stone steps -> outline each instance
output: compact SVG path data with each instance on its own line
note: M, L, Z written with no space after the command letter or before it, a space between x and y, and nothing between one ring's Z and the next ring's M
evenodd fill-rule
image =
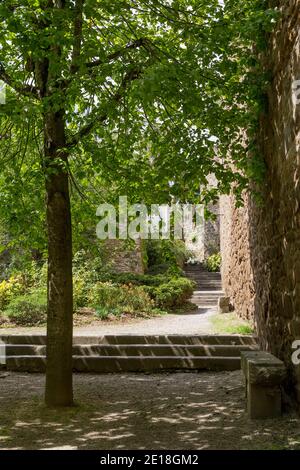
M219 295L223 293L223 289L221 288L222 289L217 289L213 291L209 290L201 289L194 289L194 291L192 291L196 294L207 295L211 296L214 295Z
M118 345L100 344L90 344L86 345L79 345L73 346L73 355L76 356L128 356L145 356L164 357L162 356L191 357L205 356L212 357L216 356L235 357L240 357L241 351L248 351L250 346L236 345L177 345L149 344L131 344L127 345L122 344ZM46 356L46 345L7 345L5 348L5 353L7 357L34 356Z
M215 290L210 292L208 291L194 291L190 299L191 302L196 304L197 305L201 304L202 305L207 305L212 307L216 307L218 303L219 298L224 296L224 295L223 291L219 290Z
M189 277L193 277L199 279L212 279L219 280L221 277L221 273L219 272L211 272L205 271L193 270L191 271L185 268L184 271Z
M189 278L197 279L198 280L212 280L219 281L221 278L221 274L219 273L193 273L185 270L185 274L188 275Z
M144 372L190 370L235 370L241 367L240 354L244 351L251 351L257 349L256 337L245 335L124 335L103 335L99 336L75 335L73 339L73 370L79 372L113 373L120 372ZM40 334L26 335L0 335L0 362L6 370L33 372L44 372L46 365L46 336ZM199 308L203 307L207 309L217 306L218 298L223 296L220 273L208 273L197 266L186 270L188 277L195 279L196 287L190 300Z
M73 372L102 373L133 372L148 372L178 370L206 370L219 371L228 370L228 371L240 369L241 362L239 357L187 357L161 356L151 357L133 356L129 357L123 356L73 356ZM45 372L46 364L46 356L13 356L7 358L7 364L6 369L11 371L28 372Z
M217 281L220 279L221 279L221 273L217 273L199 272L190 272L186 270L184 272L189 276L187 277L191 277L195 279L211 279Z
M222 283L221 281L209 280L202 280L204 279L196 280L189 277L195 284L196 285L195 289L199 291L222 291Z
M200 273L198 274L194 273L190 273L187 271L185 271L185 274L188 275L189 278L192 278L198 280L209 280L218 281L222 278L221 277L220 273Z
M200 290L205 291L215 292L216 291L222 291L222 285L220 284L215 284L209 283L211 284L206 284L198 283L200 284L196 284L196 286L195 290L200 291Z
M197 284L206 285L210 285L217 286L221 285L221 281L217 280L210 279L204 280L206 279L195 279L189 278Z
M194 290L192 296L193 294L193 297L197 298L197 297L205 299L215 299L222 295L223 293L223 291L221 290L209 291Z
M74 335L73 340L73 345L78 345L111 344L116 345L123 344L128 345L132 344L136 345L151 344L190 345L248 345L252 346L256 345L256 338L251 335L144 335L124 334L122 335ZM7 347L7 345L46 345L46 335L38 334L13 334L9 335L0 335L0 341L5 344L1 347Z
M131 335L105 335L103 336L74 336L73 345L73 370L79 372L93 372L104 373L127 372L147 372L185 370L234 370L240 368L240 355L242 351L251 351L257 348L255 337L244 335L161 335L153 336ZM46 337L42 335L1 335L0 339L2 343L0 350L0 362L3 368L13 371L34 372L44 372L46 364Z
M224 296L222 289L221 273L213 273L206 271L202 265L186 265L185 268L185 274L190 280L195 281L196 287L190 300L195 305L199 308L206 308L208 309L217 307L219 298Z
M200 273L198 274L194 273L190 273L187 271L185 271L185 274L190 278L198 280L204 280L220 281L221 277L220 273Z

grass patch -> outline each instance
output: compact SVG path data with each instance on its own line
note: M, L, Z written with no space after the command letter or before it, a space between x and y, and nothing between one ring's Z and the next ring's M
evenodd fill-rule
M211 317L211 322L213 327L214 333L238 334L254 334L254 329L250 323L240 318L234 313L228 313L226 314L217 314Z

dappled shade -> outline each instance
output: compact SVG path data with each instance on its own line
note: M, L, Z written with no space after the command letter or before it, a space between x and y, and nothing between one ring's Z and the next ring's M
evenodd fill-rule
M249 421L244 410L244 390L241 372L237 372L143 375L136 374L106 375L75 375L76 393L76 400L79 406L70 409L46 409L42 404L44 380L43 375L12 374L0 379L0 411L1 415L0 436L0 448L9 449L150 449L257 449L300 448L300 421L295 415L287 415L280 420Z

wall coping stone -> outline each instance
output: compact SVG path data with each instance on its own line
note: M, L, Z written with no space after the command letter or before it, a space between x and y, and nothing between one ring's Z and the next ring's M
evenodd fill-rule
M286 368L283 362L269 352L259 351L241 351L241 364L243 372L248 382L251 384L270 386L280 385L284 380L286 376Z

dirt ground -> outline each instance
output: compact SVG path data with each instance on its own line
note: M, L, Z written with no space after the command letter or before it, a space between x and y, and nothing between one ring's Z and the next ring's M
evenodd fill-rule
M46 409L43 404L44 375L38 374L10 373L7 375L0 372L0 445L0 449L96 449L100 450L125 449L166 449L170 450L191 449L300 449L300 418L292 414L276 420L250 421L244 411L244 391L241 371L231 372L209 373L210 372L147 375L143 374L99 375L83 374L74 376L75 397L77 406L64 410Z
M251 325L241 319L233 313L218 315L215 308L201 308L196 310L174 313L148 318L128 318L112 320L99 321L91 321L91 318L80 318L80 323L74 323L74 336L86 335L91 336L127 334L145 335L186 334L233 334L237 333L242 334L247 334L251 333ZM46 334L46 327L22 327L2 326L0 329L0 334L4 335L17 334L15 335L29 334Z
M207 334L215 332L211 321L212 316L216 313L216 308L207 309L202 308L191 311L188 311L181 314L172 313L159 316L155 316L151 318L137 318L112 321L98 321L90 322L88 324L74 327L74 335L85 335L126 334L139 334L143 335L160 334ZM46 327L15 327L11 328L0 327L0 334L46 334Z

